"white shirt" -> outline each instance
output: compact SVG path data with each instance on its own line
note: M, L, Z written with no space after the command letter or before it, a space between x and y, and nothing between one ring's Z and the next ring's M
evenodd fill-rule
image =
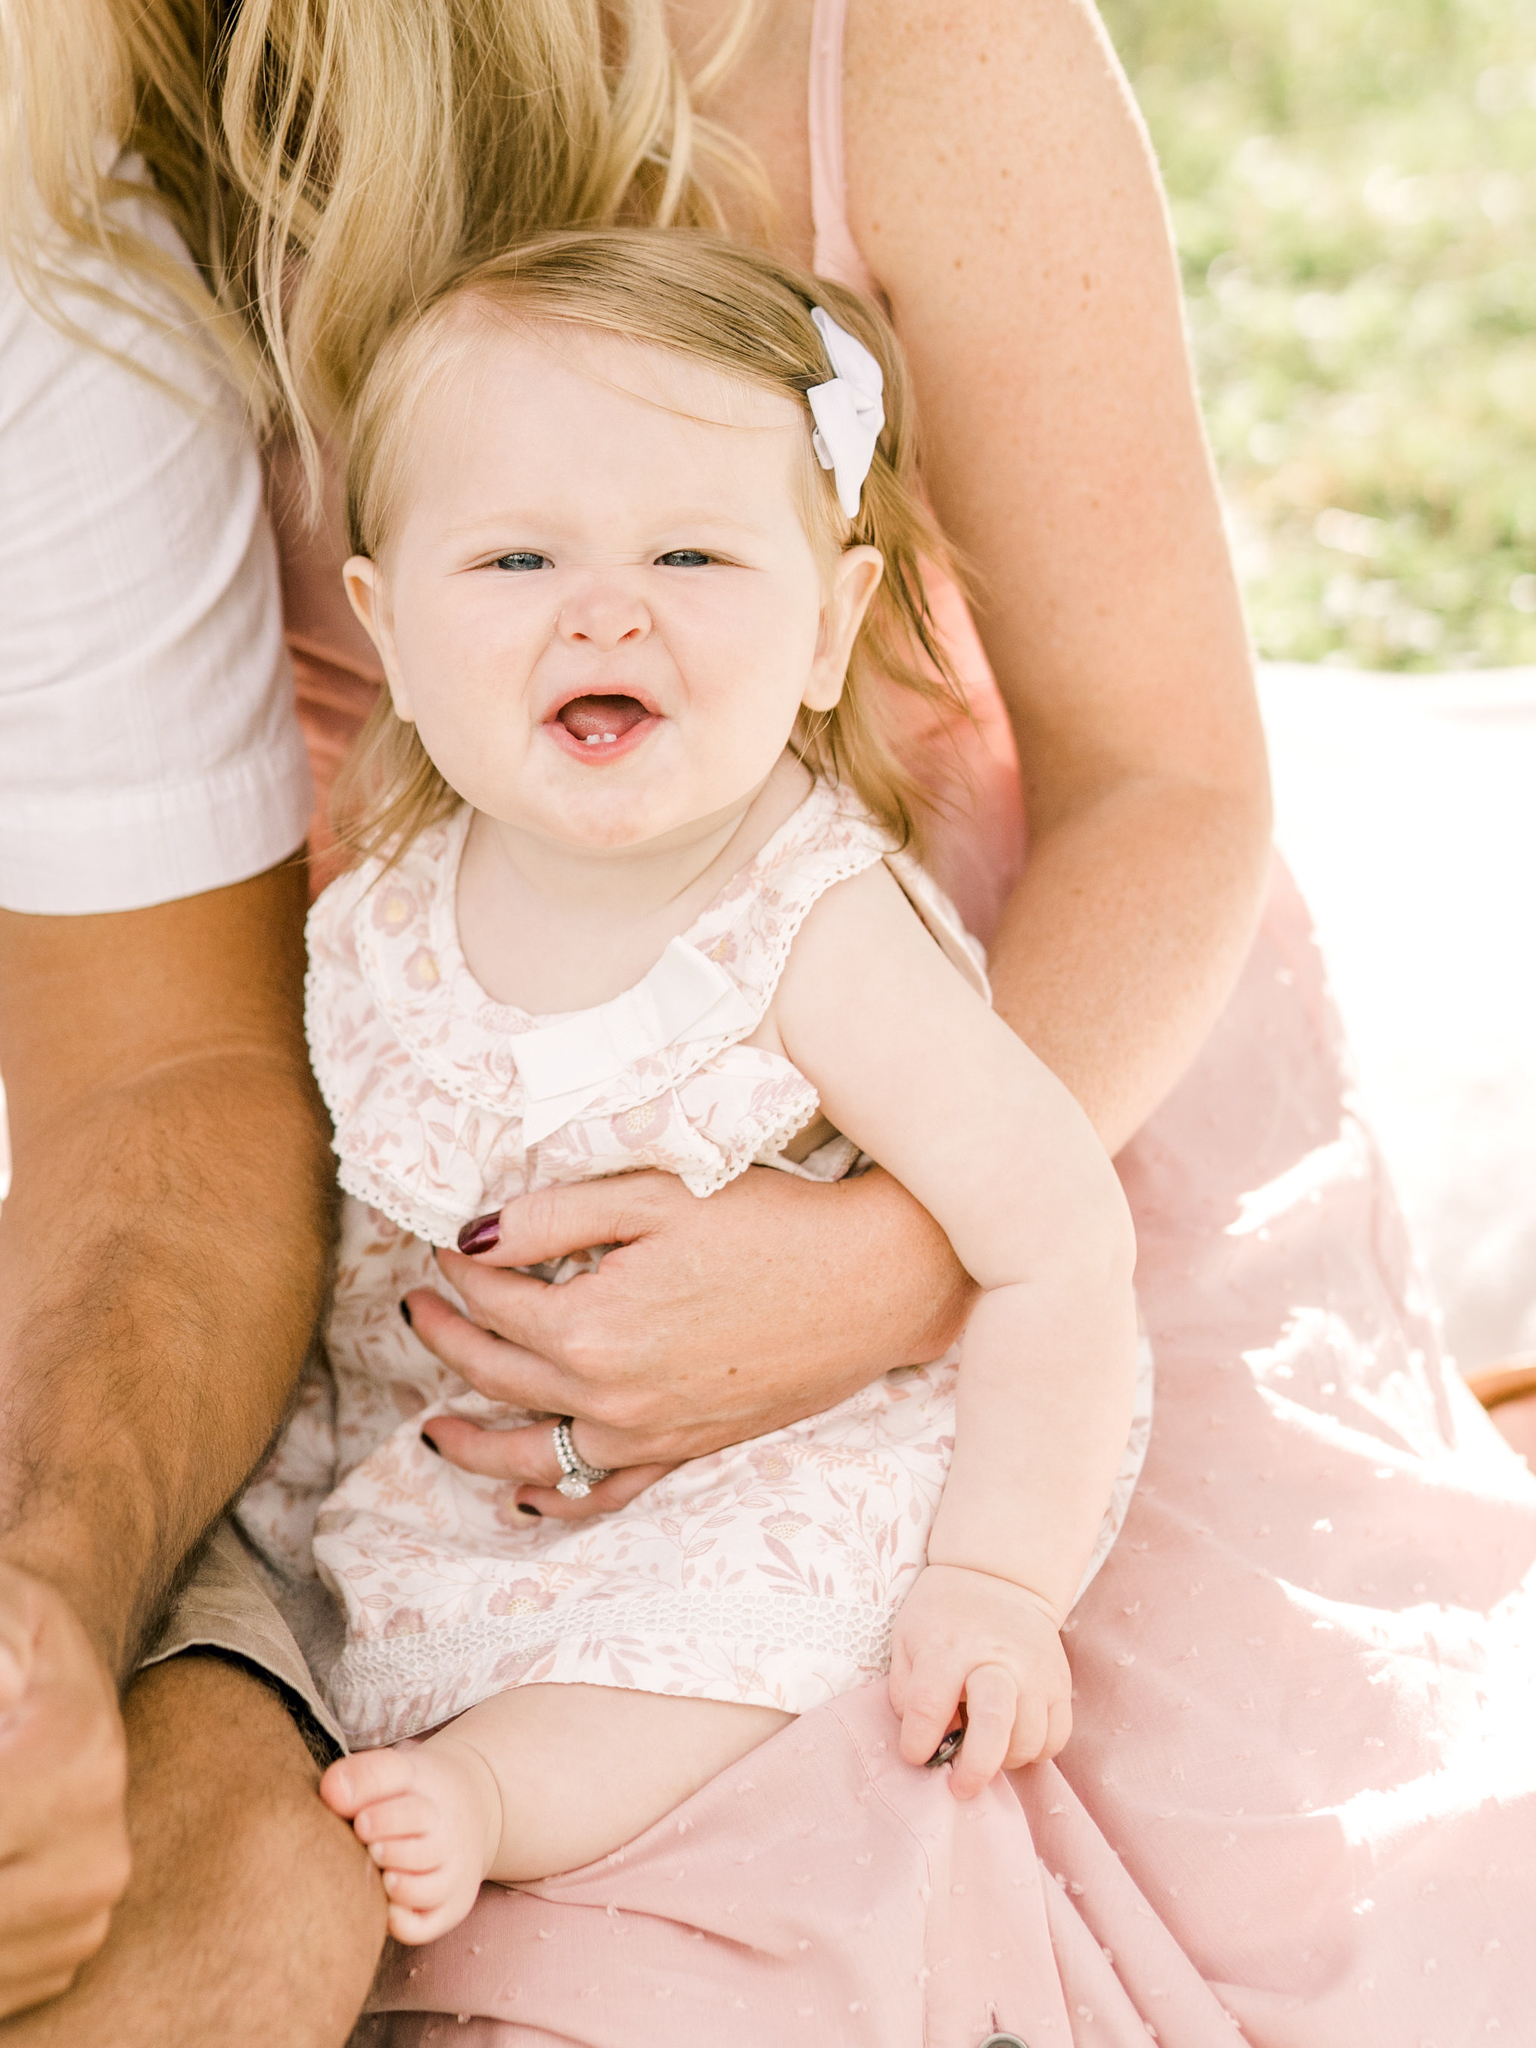
M284 639L276 555L265 509L261 463L237 397L193 344L156 330L142 314L69 293L64 310L96 339L163 378L171 391L49 324L0 266L0 908L39 913L105 912L150 906L250 877L292 853L305 836L312 798ZM151 203L129 205L132 222L183 259L187 253ZM150 291L87 257L70 267L151 305Z

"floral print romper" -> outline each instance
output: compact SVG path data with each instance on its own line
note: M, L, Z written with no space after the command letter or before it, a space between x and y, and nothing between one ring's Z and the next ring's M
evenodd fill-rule
M473 979L458 944L454 903L469 810L424 832L389 871L371 861L333 883L310 913L307 1025L314 1066L334 1120L344 1202L333 1308L291 1424L238 1510L246 1534L286 1578L320 1577L344 1610L345 1642L326 1677L336 1714L356 1746L378 1746L437 1726L486 1697L521 1683L576 1682L806 1710L884 1673L893 1617L921 1568L953 1441L956 1355L890 1372L829 1412L680 1466L623 1508L578 1525L520 1515L513 1485L458 1471L422 1440L421 1423L444 1412L506 1427L532 1418L481 1397L421 1346L397 1310L407 1290L428 1285L458 1302L432 1257L471 1219L526 1191L639 1169L667 1170L704 1198L755 1163L829 1181L861 1164L851 1142L838 1136L795 1165L783 1148L819 1114L816 1091L785 1057L745 1043L767 1011L800 924L826 889L884 859L955 968L986 995L981 953L935 886L846 789L822 783L634 988L595 1009L542 1019L492 1001ZM1089 1576L1114 1542L1144 1456L1150 1416L1150 1361L1144 1357L1136 1422ZM559 1282L591 1269L596 1252L541 1272Z

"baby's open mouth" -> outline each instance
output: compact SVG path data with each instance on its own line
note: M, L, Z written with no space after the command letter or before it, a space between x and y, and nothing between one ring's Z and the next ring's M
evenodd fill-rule
M572 737L590 747L615 744L635 727L652 716L648 708L633 696L621 695L588 695L575 698L564 705L557 714L558 721Z

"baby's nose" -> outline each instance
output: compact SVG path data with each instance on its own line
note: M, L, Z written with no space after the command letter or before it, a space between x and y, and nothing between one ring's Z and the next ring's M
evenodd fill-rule
M615 578L592 582L568 599L560 614L559 627L562 638L574 644L586 644L604 652L646 638L651 628L650 613L639 593Z

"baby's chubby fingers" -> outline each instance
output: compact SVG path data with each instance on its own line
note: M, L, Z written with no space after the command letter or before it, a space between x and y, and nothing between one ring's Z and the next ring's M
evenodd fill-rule
M956 1798L966 1802L981 1793L1003 1767L1021 1720L1037 1720L1043 1736L1045 1713L1027 1700L1021 1704L1019 1688L1013 1674L1003 1665L985 1664L974 1669L965 1678L966 1733L951 1766L950 1789Z
M1022 1755L1016 1758L1010 1751L1007 1767L1012 1769L1034 1760L1047 1761L1058 1755L1069 1740L1073 1721L1070 1696L1052 1698L1047 1712L1045 1737L1033 1755Z
M926 1765L956 1720L965 1676L963 1665L950 1657L919 1651L906 1669L903 1681L898 1687L894 1660L890 1693L893 1708L901 1717L900 1753L907 1764Z

